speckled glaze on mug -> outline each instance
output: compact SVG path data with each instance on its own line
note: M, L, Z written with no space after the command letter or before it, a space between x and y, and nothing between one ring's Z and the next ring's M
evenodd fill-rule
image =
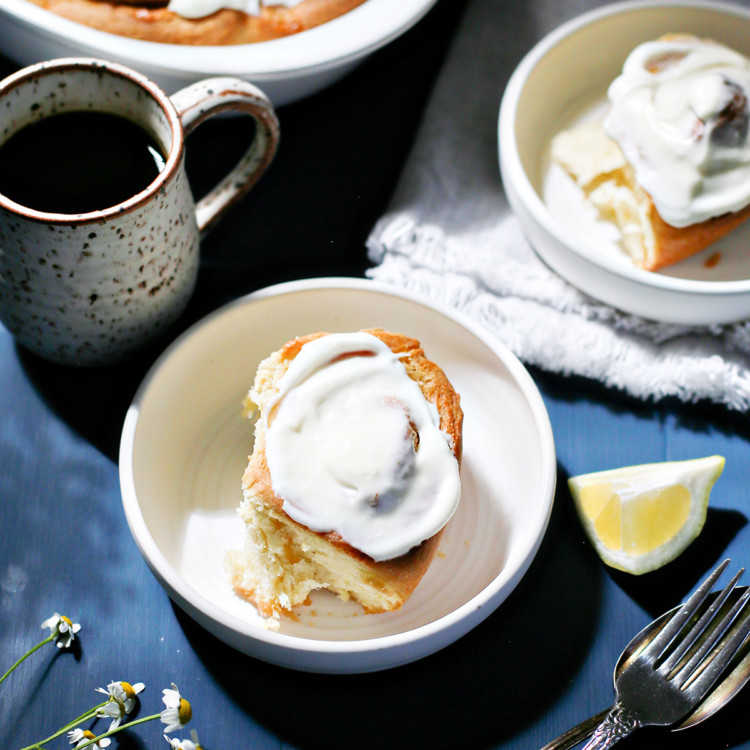
M197 279L200 237L259 179L272 160L279 140L279 126L271 103L260 90L245 81L229 78L208 78L169 97L152 82L129 68L100 60L72 58L46 62L26 68L0 82L0 144L29 123L65 111L96 110L125 116L150 131L167 156L164 169L146 189L112 208L81 214L54 214L25 207L0 194L0 319L21 345L53 362L77 365L104 364L120 360L164 331L182 313L193 291ZM224 111L240 111L251 115L256 123L254 140L235 168L208 194L195 205L184 169L185 136L208 117Z

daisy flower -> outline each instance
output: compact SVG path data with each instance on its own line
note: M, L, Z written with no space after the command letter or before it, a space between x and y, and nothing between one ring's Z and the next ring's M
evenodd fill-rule
M191 732L191 740L184 739L183 741L176 738L171 738L164 734L164 738L169 744L172 750L203 750L199 743L197 733L194 729Z
M111 740L108 738L101 738L92 744L88 744L91 740L95 740L96 736L89 730L82 730L78 728L68 732L68 739L70 744L74 744L78 747L85 744L93 750L97 750L105 748L111 744Z
M52 631L52 635L56 640L56 644L58 648L68 648L74 639L76 633L80 631L81 625L73 622L67 617L56 612L52 616L41 624L42 629L48 628Z
M184 727L192 718L192 709L189 702L181 696L176 685L172 682L171 689L163 689L163 701L166 708L161 713L161 720L166 726L164 732L168 733Z
M109 702L97 710L97 716L111 718L109 732L117 728L127 715L131 714L137 702L136 695L144 690L145 685L139 682L132 685L124 680L108 683L107 688L96 688L96 691L109 696Z
M38 650L55 639L58 648L68 648L74 639L76 633L80 631L81 625L73 622L67 617L55 612L53 616L44 621L41 625L42 629L51 629L51 634L34 646L16 661L0 678L0 684L23 662Z

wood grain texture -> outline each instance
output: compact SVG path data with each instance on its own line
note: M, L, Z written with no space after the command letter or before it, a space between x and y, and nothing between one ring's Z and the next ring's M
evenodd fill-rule
M297 674L244 657L210 636L172 604L143 561L131 537L122 511L116 461L122 419L141 378L167 342L163 342L121 367L86 371L49 365L17 349L0 326L0 671L43 635L39 624L57 609L83 624L78 649L64 654L50 647L34 655L1 686L0 747L13 749L40 739L98 700L94 689L113 680L144 681L140 716L161 710L161 690L174 681L194 707L194 725L206 750L474 749L535 750L569 727L612 703L612 669L623 646L652 618L681 601L722 556L750 564L747 469L750 464L750 424L745 416L710 406L665 402L657 406L629 399L588 381L531 371L545 399L556 441L559 475L553 516L540 550L524 580L496 612L463 639L431 657L389 672L358 676ZM186 314L170 336L230 299L279 280L326 275L362 275L367 265L363 241L390 198L453 29L460 20L459 3L445 0L416 28L330 90L281 110L282 143L277 160L262 184L205 240L199 286ZM564 483L568 475L633 463L695 457L714 453L726 455L726 469L714 488L705 530L684 555L664 570L637 579L605 569L584 537ZM595 0L531 0L523 3L494 2L508 20L507 76L534 40L593 5ZM747 714L750 696L742 695L717 719L677 737L646 733L637 739L638 748L750 748ZM213 172L247 141L241 123L208 123L192 136L191 179L195 192L214 183ZM166 747L157 721L120 736L124 750ZM0 59L3 74L15 69L10 61ZM69 746L59 739L50 749Z

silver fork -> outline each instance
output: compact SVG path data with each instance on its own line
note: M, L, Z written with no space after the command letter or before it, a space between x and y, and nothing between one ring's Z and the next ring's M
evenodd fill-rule
M583 750L605 750L638 729L647 726L668 726L680 720L703 699L750 634L750 609L746 609L750 594L749 587L728 611L716 617L744 571L740 570L703 613L698 616L701 607L713 586L731 561L725 560L706 580L665 625L655 638L629 663L616 679L616 700L603 722L597 727L592 738ZM698 644L701 634L710 629L707 637Z

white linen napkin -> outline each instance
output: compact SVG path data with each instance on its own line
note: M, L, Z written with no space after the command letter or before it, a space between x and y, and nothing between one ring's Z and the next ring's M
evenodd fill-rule
M658 400L671 395L687 402L708 399L741 411L750 407L750 321L732 325L695 328L652 322L615 310L583 294L548 269L533 252L507 204L500 179L497 150L497 120L502 91L515 66L534 42L563 20L587 9L578 1L538 0L531 4L473 0L467 7L432 93L414 144L387 213L376 223L367 242L369 258L375 265L367 273L370 278L408 288L463 311L499 337L522 361L551 371L593 378L640 398Z

